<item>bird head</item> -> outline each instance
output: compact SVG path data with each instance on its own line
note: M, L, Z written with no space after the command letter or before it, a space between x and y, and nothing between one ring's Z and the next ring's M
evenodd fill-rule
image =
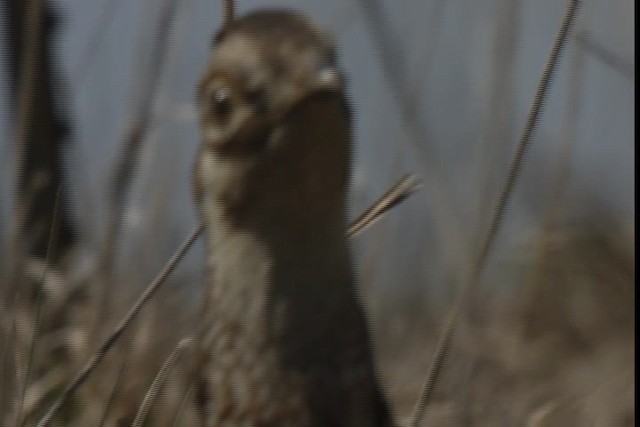
M215 39L213 52L197 90L202 143L195 174L196 195L200 201L205 194L211 201L247 215L252 209L271 212L280 210L285 215L292 215L307 203L306 209L336 203L335 199L344 198L350 155L350 127L349 112L344 92L344 81L337 65L335 47L330 37L305 18L290 11L266 10L249 14L236 20L221 31Z

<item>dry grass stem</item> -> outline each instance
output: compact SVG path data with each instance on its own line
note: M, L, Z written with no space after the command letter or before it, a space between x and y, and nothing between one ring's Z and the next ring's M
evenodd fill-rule
M557 68L561 53L567 41L568 34L575 20L580 0L571 0L568 4L564 18L550 53L532 103L521 137L510 165L509 171L499 198L494 210L484 243L475 263L470 277L459 291L448 314L438 341L427 378L415 407L410 426L417 427L422 419L435 389L436 385L450 346L457 320L470 293L476 286L482 274L503 222L505 212L523 164L524 157L539 119L553 76Z
M34 356L36 349L40 328L40 322L44 295L44 285L48 270L57 242L58 220L60 208L60 187L58 186L56 193L53 209L53 214L48 239L48 244L43 267L40 279L36 286L36 301L33 330L28 350L27 358L24 377L18 393L19 399L17 403L16 411L15 426L18 427L23 423L23 407L27 389L29 385L33 363Z
M377 222L391 209L403 201L421 188L422 184L414 174L408 174L403 177L375 203L363 212L350 226L347 231L347 237L355 237Z
M194 229L191 234L172 257L154 280L145 290L120 323L87 363L84 368L80 371L50 408L40 420L37 425L40 427L48 426L55 415L62 406L79 386L86 380L91 372L95 369L135 317L136 317L148 301L158 290L172 271L176 268L178 264L202 232L203 227L199 226Z
M119 391L122 384L127 367L127 361L125 357L118 371L112 388L107 399L107 401L98 426L100 427L104 426L108 418L117 394Z
M147 416L160 390L165 383L169 374L170 374L182 352L190 346L193 340L189 337L188 337L181 340L164 363L154 379L148 391L145 396L132 425L132 427L142 427L147 419Z

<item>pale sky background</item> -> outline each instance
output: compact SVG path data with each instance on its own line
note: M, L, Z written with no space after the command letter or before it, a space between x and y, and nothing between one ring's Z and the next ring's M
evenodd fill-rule
M336 35L355 113L356 153L353 199L354 215L408 171L425 178L423 189L355 244L366 285L393 296L401 285L429 293L445 287L458 257L433 209L434 185L444 185L452 210L445 218L469 248L485 231L487 201L496 199L508 161L523 126L538 81L568 2L553 0L423 0L382 0L387 24L381 33L392 37L393 77L382 67L383 54L361 0L307 1L237 1L238 14L260 7L285 6L306 13ZM597 202L630 223L634 212L634 0L584 1L555 79L508 216L495 260L521 247L536 230L543 215L562 144L574 133L570 182L566 198L571 216L577 218ZM141 82L160 7L171 0L55 0L63 19L57 40L58 62L70 93L66 105L73 122L73 138L69 146L68 169L75 217L85 234L88 258L100 244L105 223L107 179L112 172ZM170 43L163 62L160 89L155 95L152 131L147 136L128 207L120 267L151 278L196 223L190 191L190 169L198 142L193 102L194 87L208 55L211 36L219 24L220 4L211 0L175 0L177 14L171 24ZM2 220L5 231L10 217L13 159L6 101L0 107ZM399 82L404 100L414 103L417 120L407 121L392 82ZM613 66L578 41L577 35L604 48L617 62ZM200 269L202 259L196 250L184 268ZM437 165L440 183L429 181L429 165ZM578 109L575 124L568 118L573 99ZM507 59L495 59L500 46L506 46ZM570 86L578 78L577 99L570 96ZM0 85L0 95L6 100L7 87ZM0 57L4 62L6 46L0 46ZM1 68L1 80L6 83L6 68ZM513 19L504 11L514 9Z

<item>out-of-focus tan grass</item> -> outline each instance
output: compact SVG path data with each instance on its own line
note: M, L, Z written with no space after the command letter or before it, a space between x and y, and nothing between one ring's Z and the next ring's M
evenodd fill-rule
M595 218L587 223L559 228L539 235L519 253L514 282L499 284L500 291L486 292L465 312L433 401L422 426L634 426L634 317L635 273L632 227L621 227L605 218ZM410 416L429 364L439 327L437 322L405 324L394 336L380 332L378 341L382 356L382 370L389 386L389 393L401 418ZM389 322L381 315L379 331Z
M22 391L29 351L33 351L34 356L22 406L22 425L34 425L112 331L135 300L137 290L124 291L123 286L112 285L122 294L111 298L114 309L99 325L94 321L102 303L94 296L104 294L92 289L92 283L105 283L74 274L74 269L71 265L67 275L59 271L49 270L44 283L38 334L33 345L33 337L37 307L37 288L43 264L31 260L27 265L27 273L20 281L21 291L13 304L4 303L7 309L2 311L3 338L2 343L3 361L1 386L3 411L0 417L0 425L16 426L16 413ZM88 381L80 387L55 419L54 425L100 426L131 425L156 374L179 340L192 331L193 316L197 311L184 305L184 300L177 296L173 286L168 292L159 294L115 345L113 349L91 374ZM163 387L152 410L153 425L172 425L168 421L184 395L187 382L179 377L187 371L180 368L170 374L167 387Z
M568 225L536 235L515 257L501 283L475 298L463 317L423 426L634 426L634 318L635 272L632 231L601 217L578 225ZM190 333L197 310L185 308L184 302L174 294L178 286L169 286L147 309L59 415L55 426L131 425L155 377L179 340ZM24 425L34 425L45 409L77 373L137 296L133 290L114 301L115 310L100 326L92 323L99 303L92 297L91 278L75 272L71 258L65 271L49 271L46 276L40 325L28 387L24 393ZM439 331L441 310L414 311L388 307L374 295L364 296L372 303L372 318L381 375L400 422L409 416L424 380ZM9 350L3 370L2 393L4 409L2 425L14 426L15 408L24 374L35 320L36 286L44 265L35 261L28 263L24 289L14 306L2 311L3 351ZM189 357L187 349L181 353L152 403L145 425L161 426L182 425L196 425L191 403L180 409L189 385L185 367ZM12 326L16 325L15 334L8 340Z

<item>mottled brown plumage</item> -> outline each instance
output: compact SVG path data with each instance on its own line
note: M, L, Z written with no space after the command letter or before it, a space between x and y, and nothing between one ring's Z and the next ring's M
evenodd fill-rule
M346 239L346 199L351 157L351 124L341 76L336 68L333 42L306 19L294 13L274 10L256 12L234 21L215 39L214 52L198 88L202 141L194 173L195 192L200 215L205 225L209 281L198 342L202 363L200 367L202 393L208 425L222 426L301 427L369 427L390 425L388 409L376 379L367 324L358 297Z

